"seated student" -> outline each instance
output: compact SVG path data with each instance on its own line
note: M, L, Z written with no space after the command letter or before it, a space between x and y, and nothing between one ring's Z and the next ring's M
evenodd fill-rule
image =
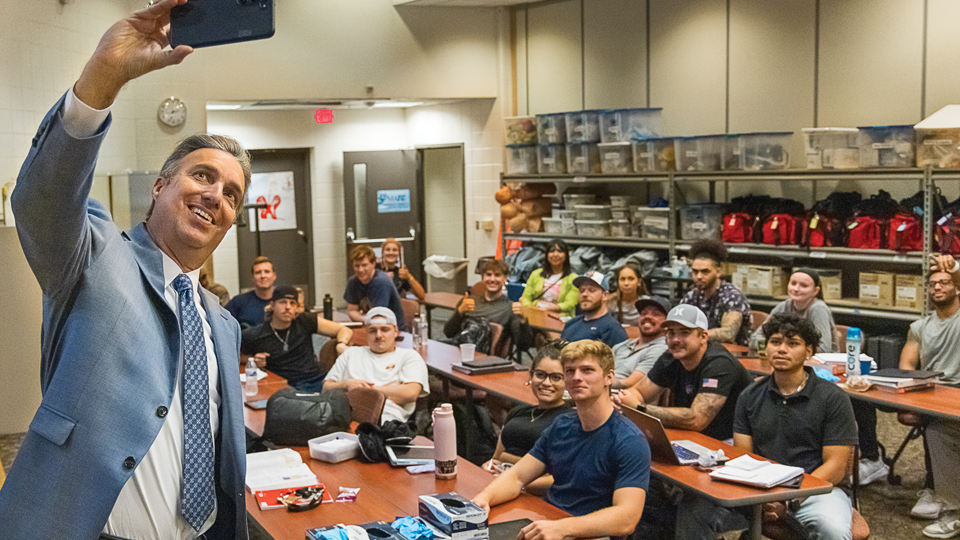
M374 307L386 307L394 313L400 331L406 330L404 322L404 315L399 295L390 278L382 271L376 268L376 255L370 247L365 245L360 245L353 248L350 253L354 275L349 279L344 294L344 299L348 304L348 315L352 321L361 322L365 320L365 314Z
M624 404L641 409L661 420L665 427L698 431L719 440L730 440L733 434L733 418L738 396L753 380L744 368L721 344L708 340L706 317L697 307L681 304L670 310L663 325L668 349L656 362L647 375L629 390L621 391L617 399ZM662 407L654 405L665 390L670 390L674 406Z
M413 293L418 300L423 301L426 293L423 287L408 270L406 266L401 264L401 256L402 246L395 238L387 238L381 246L381 259L377 267L388 275L391 279L401 298L406 297L408 293Z
M338 341L337 350L340 354L347 348L352 336L351 329L335 322L327 320L315 313L303 312L299 309L298 290L291 286L279 286L274 288L274 293L270 304L271 312L270 319L260 325L244 330L241 339L241 362L244 366L250 355L254 357L258 367L266 369L286 379L290 385L302 392L318 392L322 389L325 373L321 371L314 357L312 334L316 333L333 337Z
M632 533L642 514L650 471L650 449L639 429L615 410L610 398L610 389L613 382L613 356L608 346L596 341L580 341L563 347L560 359L563 370L565 386L576 406L576 411L562 414L542 434L530 452L486 487L473 501L485 509L516 498L526 486L548 472L554 479L545 500L574 516L554 521L535 521L521 530L517 540L560 540L565 537L580 538L627 535Z
M747 345L750 332L750 319L751 311L749 303L745 296L731 283L721 280L721 267L726 258L726 250L720 242L713 240L700 240L693 244L688 253L694 286L683 298L680 303L694 305L706 315L709 329L709 338L720 342Z
M777 519L788 513L797 519L812 539L837 540L851 538L852 504L847 494L838 485L847 477L847 467L857 440L855 422L849 397L837 386L816 376L813 369L803 365L818 349L819 333L812 321L791 313L781 313L771 317L763 327L767 342L767 354L774 372L749 386L739 397L734 424L734 446L782 464L801 467L809 474L827 481L835 486L832 492L783 503L764 504L764 520ZM702 497L686 497L678 508L676 538L685 540L714 539L717 533L749 526L746 517L736 511L719 507Z
M251 269L254 282L254 289L236 296L229 301L225 307L240 324L242 329L258 325L264 322L264 312L273 297L274 284L277 278L271 261L267 257L261 256L254 259Z
M396 348L398 332L396 315L386 307L373 307L366 315L364 322L368 345L363 347L349 347L338 359L327 375L324 385L324 391L340 388L347 390L360 387L374 388L383 392L387 397L381 418L381 423L391 420L406 422L415 409L416 400L429 394L427 366L420 354L413 350Z
M574 284L579 290L579 303L582 313L565 324L561 334L561 339L570 342L585 340L598 340L610 347L627 340L627 335L621 324L608 313L606 302L608 295L607 277L596 271L589 271L583 276L579 276L574 280Z
M538 405L519 405L509 411L501 431L493 457L483 466L488 471L499 473L501 463L515 464L532 449L542 432L551 425L558 416L572 409L564 400L563 370L559 360L561 351L560 342L556 341L548 344L538 350L530 369L530 379L528 383L534 396L538 400ZM526 487L527 492L543 494L553 481L551 475L545 475Z
M642 272L639 266L632 262L627 262L615 272L615 278L618 286L616 292L610 294L607 305L609 311L622 325L637 325L639 318L639 313L635 305L639 298L650 294L642 277Z
M830 308L823 302L819 274L816 270L808 268L799 268L790 276L788 286L788 299L778 304L772 309L770 316L782 313L794 313L802 318L810 320L817 329L822 337L817 352L829 353L834 351L835 335L838 336ZM751 335L750 342L751 349L755 348L760 337L765 334L762 325Z
M616 379L615 388L629 388L644 378L662 354L667 351L667 347L662 326L670 309L670 303L665 299L658 296L645 296L636 301L635 307L639 314L638 324L640 336L634 339L629 339L613 347Z
M519 330L520 322L513 310L513 304L507 296L502 293L509 269L503 260L487 259L482 265L481 269L484 294L473 298L466 296L458 303L453 315L444 325L444 333L447 338L452 338L459 334L467 320L475 318L483 318L490 322L500 324L508 335L515 336ZM486 353L491 351L480 351Z
M553 239L547 245L547 251L542 267L533 271L527 281L522 295L519 304L523 306L533 306L544 310L558 313L563 316L570 317L574 316L578 298L577 287L572 283L577 276L571 269L569 248L563 240Z

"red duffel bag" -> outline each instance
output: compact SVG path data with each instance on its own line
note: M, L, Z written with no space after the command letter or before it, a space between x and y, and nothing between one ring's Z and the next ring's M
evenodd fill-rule
M866 216L858 216L852 220L848 225L848 247L859 249L880 249L885 247L882 240L883 232L883 221L874 217Z
M799 244L798 232L800 227L800 222L795 216L788 214L772 214L764 221L762 229L763 243L771 245L795 245Z
M747 213L732 213L723 217L722 238L725 243L754 243L754 228L758 218L754 215Z
M892 250L899 251L921 251L923 248L923 228L922 219L914 214L899 213L889 220L887 248Z

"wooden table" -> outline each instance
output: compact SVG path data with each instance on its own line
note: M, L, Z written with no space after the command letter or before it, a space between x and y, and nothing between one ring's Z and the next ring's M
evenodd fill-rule
M528 371L514 371L501 373L481 375L468 375L453 371L452 366L461 362L460 352L458 347L429 339L427 346L422 355L427 363L428 369L442 377L444 381L444 393L448 394L448 381L454 381L470 389L479 389L517 403L523 403L535 405L538 403L527 384L530 380ZM409 335L405 334L405 340L397 345L408 348L412 347ZM477 358L486 356L478 353Z
M878 405L913 411L920 414L938 417L956 421L960 421L960 388L938 384L931 389L901 393L884 391L873 388L865 392L852 391L843 386L851 398L873 403ZM750 372L759 375L764 375L772 373L772 368L769 362L758 358L744 357L739 359L742 365ZM817 368L831 369L830 365L817 362L808 362L807 365ZM844 375L838 375L842 381L846 379Z

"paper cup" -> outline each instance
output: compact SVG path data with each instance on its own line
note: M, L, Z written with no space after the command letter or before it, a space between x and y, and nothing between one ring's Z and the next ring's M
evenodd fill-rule
M461 344L460 346L461 358L462 362L473 362L475 354L476 346L475 344Z

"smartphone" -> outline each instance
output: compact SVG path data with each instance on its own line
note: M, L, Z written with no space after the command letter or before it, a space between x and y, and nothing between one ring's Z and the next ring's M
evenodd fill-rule
M266 408L268 399L261 399L263 400L249 401L245 401L244 404L248 407L255 410L262 410Z
M170 12L170 36L171 46L186 45L197 48L270 38L275 34L273 0L190 0L186 3L176 6Z

